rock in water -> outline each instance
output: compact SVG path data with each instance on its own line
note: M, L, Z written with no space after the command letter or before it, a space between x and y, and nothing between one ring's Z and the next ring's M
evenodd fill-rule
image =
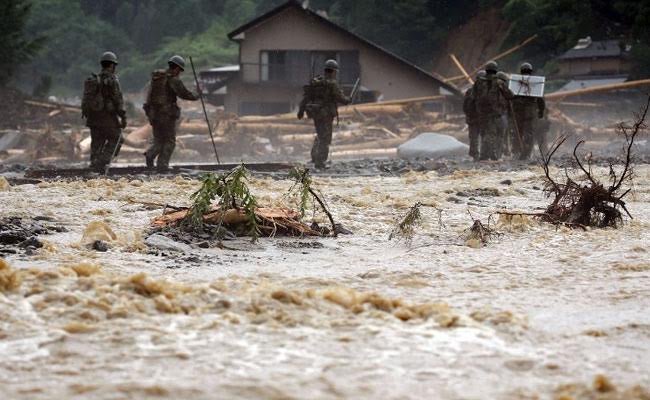
M188 245L183 243L177 242L165 236L158 234L154 234L145 239L145 244L150 247L165 251L188 253L193 249Z
M433 133L423 133L415 138L410 140L398 147L398 156L403 159L428 158L437 158L457 156L467 155L469 151L469 146L448 135Z
M108 244L106 242L99 240L98 240L94 242L92 246L93 249L99 252L107 252L109 248Z

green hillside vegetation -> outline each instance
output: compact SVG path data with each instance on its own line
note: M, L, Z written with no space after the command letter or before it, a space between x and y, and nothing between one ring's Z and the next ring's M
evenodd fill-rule
M513 23L511 35L506 45L513 44L525 38L537 33L540 38L524 49L524 56L541 66L546 64L545 73L552 73L554 69L552 59L574 46L579 38L591 36L593 40L619 39L622 45L632 45L632 57L636 65L633 77L638 78L650 76L650 2L646 0L588 0L584 1L566 0L508 0L503 9L503 15Z
M167 58L176 53L193 57L199 67L226 65L237 62L237 46L226 38L227 33L241 24L284 2L278 0L0 0L0 6L8 10L1 15L1 55L10 71L1 78L5 82L14 74L14 84L31 90L41 82L53 82L52 93L77 95L83 78L98 68L97 59L102 52L109 49L117 53L121 61L118 71L125 91L138 91L145 85L152 69L165 67ZM523 56L541 66L546 64L545 72L552 72L552 59L574 45L578 38L590 35L595 39L618 38L634 46L633 56L639 64L635 76L647 76L650 69L650 8L648 1L628 0L590 0L584 1L558 0L310 0L311 9L326 10L331 19L349 29L426 68L436 47L446 39L449 31L486 7L500 7L505 18L513 22L512 32L506 47L538 32L540 38L525 49Z
M75 95L84 76L97 69L97 57L108 48L117 53L121 61L118 71L125 91L138 91L144 86L152 69L165 67L165 61L171 54L192 55L199 67L226 65L237 61L237 46L226 38L227 33L241 24L281 4L284 0L31 0L32 8L25 30L29 38L46 37L44 45L32 62L22 67L19 82L23 87L31 88L44 78L51 77L54 93ZM444 32L473 11L469 0L361 0L352 2L341 0L312 0L309 7L326 11L334 21L418 64L425 65L431 57L431 51L439 41L444 39Z

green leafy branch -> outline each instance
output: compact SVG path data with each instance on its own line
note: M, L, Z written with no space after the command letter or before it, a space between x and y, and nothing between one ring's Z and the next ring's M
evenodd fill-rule
M302 218L304 216L305 212L310 202L314 208L317 203L328 218L332 227L332 235L337 236L338 229L329 210L324 202L312 187L312 179L308 169L300 167L294 167L287 176L295 181L294 185L289 189L288 194L292 193L297 188L299 196L299 210Z
M224 174L207 173L201 177L202 187L191 195L192 205L184 221L185 225L197 230L202 229L204 225L204 215L210 212L214 201L219 197L219 209L220 215L219 228L221 228L227 211L231 209L242 210L246 216L250 236L255 242L259 237L260 233L257 218L255 212L258 206L256 197L250 193L247 183L249 173L243 164Z

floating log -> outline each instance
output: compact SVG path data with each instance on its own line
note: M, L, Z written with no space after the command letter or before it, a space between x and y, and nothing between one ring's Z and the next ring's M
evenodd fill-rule
M152 137L152 129L151 125L147 124L143 126L134 130L125 137L125 143L131 144L135 144L145 142Z
M125 136L125 143L134 146L138 146L147 141L152 137L152 129L151 125L147 124L133 130L133 131ZM179 135L187 134L202 135L206 135L208 138L208 129L205 122L182 122L177 129Z
M292 134L288 135L281 135L277 137L280 142L289 144L292 143L310 143L314 141L315 136L315 132L313 133ZM361 137L364 135L357 131L334 131L333 134L333 141L341 141L353 139L357 137Z
M395 116L404 114L404 106L413 103L431 101L439 97L437 96L432 96L430 97L422 97L415 99L411 99L397 100L388 102L368 103L356 105L351 105L339 107L339 115L344 116L355 115L360 112L363 113L366 117L370 115L388 115Z
M432 96L420 98L400 100L388 102L374 103L369 103L339 107L339 117L358 116L359 113L367 114L365 117L375 114L402 115L403 111L402 105L412 103L434 101L439 100L445 96ZM296 114L292 113L267 116L243 116L233 122L240 123L289 123L299 125L312 125L311 119L305 118L302 120L298 120Z
M396 113L402 109L392 108L383 108L389 106L401 106L410 104L441 101L446 100L449 96L437 95L434 96L429 96L388 101L373 103L367 103L356 105L351 105L342 107L339 109L344 111L358 109L359 111L371 113L375 112L385 112L389 113L391 112Z
M574 102L563 102L565 101L557 103L553 103L554 105L561 106L573 107L594 108L602 108L606 106L603 104L596 103Z
M81 113L81 107L78 107L61 104L56 103L39 101L29 100L24 100L24 103L28 105L38 107L52 109L56 109L69 112L77 113Z
M332 152L331 155L333 158L356 157L391 157L393 158L397 156L397 148L389 149L374 149L364 148L366 149L350 150Z
M408 137L403 137L399 138L377 140L370 138L367 140L359 143L351 144L335 145L331 147L332 153L339 153L349 151L353 151L373 149L383 149L394 150L394 149L408 140Z
M257 133L304 133L308 128L304 126L296 124L266 123L262 123L238 122L234 125L238 132Z

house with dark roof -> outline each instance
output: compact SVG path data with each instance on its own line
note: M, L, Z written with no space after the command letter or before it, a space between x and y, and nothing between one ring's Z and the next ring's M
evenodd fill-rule
M389 51L332 22L325 14L311 10L298 1L291 0L231 32L228 37L239 44L239 62L237 66L202 71L201 77L211 91L220 95L222 103L227 111L245 115L264 115L296 111L302 95L302 88L314 74L321 74L326 59L336 59L340 66L339 80L344 90L349 90L360 77L365 101L386 101L406 98L438 95L442 93L458 95L458 90L453 86L443 82L441 78L409 62Z
M593 41L590 36L579 40L577 44L558 58L559 76L563 77L604 76L625 75L630 72L631 66L629 57L631 48L616 40Z

